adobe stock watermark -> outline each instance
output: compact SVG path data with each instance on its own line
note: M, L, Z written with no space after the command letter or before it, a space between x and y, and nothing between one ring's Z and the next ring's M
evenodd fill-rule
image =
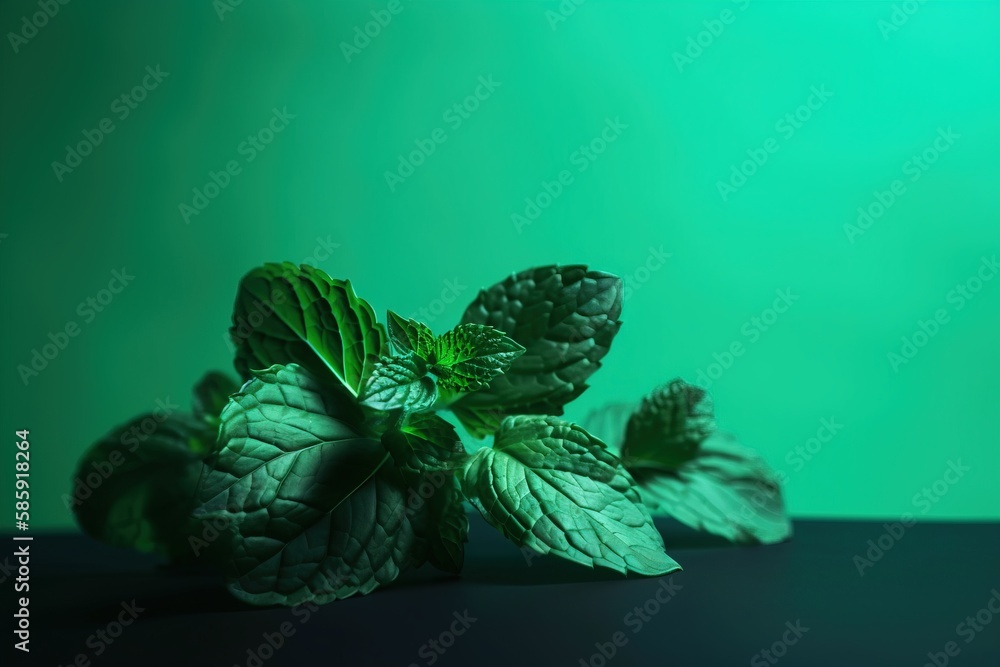
M564 193L565 189L574 183L576 177L570 169L564 169L559 172L553 181L541 181L539 190L533 195L525 198L525 206L522 211L510 214L511 220L518 234L523 233L523 228L532 224ZM576 173L583 173L602 155L606 152L609 146L618 140L623 132L629 125L622 123L617 115L613 120L609 117L605 118L604 128L588 142L580 146L568 156L570 164L576 168Z
M260 325L275 312L275 307L280 305L286 301L286 294L276 286L264 300L253 300L246 317L240 316L234 321L230 330L222 333L222 337L231 354L237 350L237 342L247 340ZM333 250L340 248L341 244L333 242L331 236L315 237L316 245L309 254L298 263L312 266L316 266L330 259ZM291 268L282 273L282 278L291 279L295 274Z
M63 161L53 160L51 166L58 182L62 183L65 176L71 173L82 164L84 158L88 157L105 140L106 136L115 131L116 126L112 117L103 117L95 127L81 130L82 139L73 145L66 144L65 148L66 152ZM161 65L147 66L143 78L132 88L113 99L109 106L110 113L120 122L125 121L170 74L161 70Z
M399 154L395 171L385 170L384 177L391 192L395 192L397 187L406 181L436 150L439 145L445 143L449 137L448 132L442 127L435 127L427 137L414 139L415 148L405 155ZM492 74L479 76L478 84L472 93L444 110L441 116L443 122L455 133L480 107L482 103L491 98L497 88L502 87L502 82L495 81Z
M908 529L916 524L916 519L913 513L907 512L902 514L899 522L883 523L883 531L876 539L869 539L866 543L867 550L862 554L853 555L852 561L860 576L864 576L866 571L882 560L885 556L905 535ZM924 487L911 498L911 504L922 515L926 514L949 493L950 489L965 477L972 469L962 463L961 459L947 461L947 466L941 477Z
M418 648L417 655L424 661L421 663L411 662L408 667L433 666L456 642L458 638L464 635L478 619L470 614L469 610L465 609L461 614L457 611L452 613L452 619L448 625L437 637L430 638Z
M28 386L31 380L39 376L68 346L72 340L81 334L85 326L93 322L99 314L105 311L116 298L134 281L134 276L128 273L126 267L111 271L111 277L106 286L80 302L75 311L79 319L71 319L55 332L49 332L47 336L48 341L40 347L33 348L30 352L30 359L25 363L19 364L16 369L24 386Z
M577 8L584 4L587 0L562 0L555 10L548 9L543 13L552 31L556 30L559 24L563 23L576 12Z
M710 48L725 31L734 22L739 14L727 8L721 11L717 18L707 19L702 22L704 29L693 35L688 36L683 52L675 50L672 55L674 63L679 73L683 72L685 67L694 63L706 50ZM750 6L750 0L731 0L737 7L737 12L743 12Z
M872 199L865 205L857 207L857 217L854 224L845 223L843 228L848 241L853 244L856 238L867 232L907 191L907 183L902 179L894 179L886 190L873 190ZM943 153L947 152L961 136L953 131L950 125L947 129L938 128L936 138L918 154L914 154L901 165L901 173L912 183L918 181L931 166L936 163Z
M781 147L781 142L778 137L772 136L764 140L761 146L749 148L745 151L748 157L738 164L731 164L729 177L725 180L717 180L716 187L723 202L727 202L729 198L745 185L769 160ZM785 141L792 139L795 135L825 104L834 94L823 84L818 87L814 84L810 89L810 93L805 102L792 111L785 114L774 123L774 131Z
M960 638L964 639L964 644L969 644L993 622L995 616L1000 615L1000 591L993 587L990 591L990 596L983 607L973 614L968 616L955 627L955 633ZM957 641L952 640L945 643L941 651L931 651L927 653L928 661L924 663L923 667L945 667L951 662L951 658L956 657L961 653L961 648Z
M19 53L20 49L38 34L60 11L62 6L69 4L70 0L39 0L37 4L38 10L31 14L23 16L18 32L8 32L7 37L12 49L15 54Z
M822 451L825 445L829 444L844 427L835 417L820 419L820 425L813 436L809 438L801 445L797 445L786 453L784 459L787 464L793 467L794 472L799 472L815 457ZM779 476L779 482L783 484L786 481Z
M349 65L352 60L371 44L373 39L377 38L390 24L395 16L399 15L405 8L402 0L389 0L384 8L371 10L369 15L373 18L362 25L354 26L351 42L341 41L339 47L346 61Z
M141 420L134 423L120 435L121 449L117 448L110 451L106 457L97 461L90 461L90 468L82 471L74 478L71 495L64 493L61 498L65 508L70 509L81 505L128 460L128 455L133 454L140 444L144 442L158 430L161 424L177 411L181 409L180 405L172 402L169 396L165 399L157 399L152 412Z
M140 607L134 598L130 601L123 601L119 604L121 608L113 619L104 626L99 628L85 640L85 645L89 651L80 651L73 659L66 663L65 667L79 667L90 664L91 660L104 654L122 635L125 629L132 625L142 612L146 611L145 607ZM62 662L57 667L64 667Z
M281 109L273 108L271 117L265 125L237 145L235 151L242 158L242 162L236 158L228 160L220 171L209 170L208 179L202 186L192 188L193 197L189 202L179 202L178 209L185 224L190 224L192 217L200 215L231 183L233 178L243 173L243 166L252 162L288 127L290 121L298 116L288 112L287 107Z
M16 563L11 562L10 556L5 556L3 561L0 565L0 584L4 583L12 576L18 573L18 568ZM27 570L24 574L27 575Z
M799 618L794 623L786 620L784 631L779 639L775 641L767 648L763 649L750 658L751 667L767 667L775 664L789 652L790 647L795 646L810 628L803 625Z
M247 649L245 660L241 663L234 663L233 667L261 667L275 655L297 632L300 627L305 624L320 610L319 606L311 602L303 602L291 608L290 613L297 623L290 621L283 621L274 630L261 633L261 639L260 643ZM331 583L332 587L337 588L344 583L344 579L337 577Z
M579 658L578 663L579 667L605 667L630 641L629 633L634 636L643 630L682 589L682 585L674 581L672 576L660 577L651 595L642 603L635 606L622 617L622 628L613 632L606 641L598 641L594 643L594 652L588 656Z
M917 13L922 6L927 0L906 0L905 2L893 4L891 13L888 19L879 19L877 26L882 36L884 41L888 41L891 34L901 29L909 20L913 15Z
M443 280L443 286L438 296L432 300L426 305L409 314L407 318L419 320L428 326L438 319L446 310L448 306L456 302L459 297L468 290L468 286L459 282L458 278Z
M714 361L708 364L704 369L698 368L695 381L698 386L708 389L732 367L736 359L744 355L749 346L759 341L763 334L770 330L801 296L792 292L790 288L776 290L774 299L771 305L744 322L740 328L743 339L735 339L721 352L712 353Z
M963 310L970 301L976 297L986 284L995 278L1000 269L996 254L989 258L983 256L976 272L966 280L957 284L946 294L945 299L951 310L944 306L937 308L928 320L918 319L911 334L900 337L901 344L899 348L887 353L887 360L894 373L898 374L901 366L907 364L919 354L941 330L944 326L951 322L952 314Z
M626 302L647 284L655 273L662 269L668 259L672 257L672 253L665 252L662 245L656 247L650 246L645 260L632 271L627 273L623 279L623 303Z
M452 479L454 473L450 473L434 470L423 475L420 482L416 487L410 486L405 508L406 515L411 517L416 516L431 498L448 482Z
M243 4L243 0L213 0L212 6L215 11L220 22L224 22L226 14L233 12L239 6Z

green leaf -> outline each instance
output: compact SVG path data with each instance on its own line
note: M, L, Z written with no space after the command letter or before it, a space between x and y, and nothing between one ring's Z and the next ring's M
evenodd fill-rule
M655 467L672 471L695 456L700 444L716 430L713 403L705 390L688 384L678 378L655 390L643 400L640 406L628 421L622 449L622 457L626 467Z
M505 415L500 408L477 408L473 406L467 406L461 401L446 405L452 412L462 425L473 437L482 438L497 431Z
M725 537L733 542L766 544L779 542L791 536L792 525L785 513L779 484L772 470L756 452L743 446L731 434L715 433L702 442L695 456L671 472L656 468L629 468L640 486L643 501L655 512L671 515L691 527Z
M425 536L428 545L427 558L431 565L444 571L457 574L463 570L465 552L464 545L468 540L469 521L458 476L454 473L446 476L444 484L436 489L429 498L426 513L428 520ZM435 477L431 474L429 477L433 484Z
M410 417L402 429L384 434L382 440L410 487L407 504L417 537L421 542L417 564L425 559L437 568L454 573L460 572L464 562L464 545L468 539L468 520L459 483L455 471L469 458L452 425L436 415L416 414Z
M418 476L430 471L451 471L460 467L467 455L463 446L453 426L437 415L425 413L411 414L402 427L397 430L388 431L382 435L382 441L392 457L395 464L409 481L420 482Z
M579 427L552 417L520 416L504 418L493 447L480 450L464 465L462 483L465 493L488 521L519 546L526 546L542 553L550 553L590 567L604 567L626 574L660 575L679 570L678 564L665 554L663 542L647 510L642 504L632 479L619 460L598 440Z
M597 370L619 328L624 286L620 278L579 265L567 266L548 266L524 271L482 291L465 312L462 322L491 326L502 331L526 350L504 374L493 381L488 388L463 396L452 406L456 415L473 435L481 437L489 433L485 426L493 420L479 413L562 415L564 405L576 398L587 388L586 380Z
M779 485L773 472L759 455L738 443L731 435L717 433L712 401L704 390L676 379L651 393L629 419L625 431L622 452L623 463L639 484L643 500L654 513L671 515L687 525L719 535L735 542L773 543L787 538L791 533L791 525L785 514Z
M239 384L224 373L216 371L212 371L205 374L194 387L193 406L194 417L202 419L216 429L219 424L219 415L227 403L230 395L239 389Z
M209 462L212 468L200 490L203 516L223 518L234 528L228 587L237 598L255 604L297 604L308 601L319 603L368 592L395 579L410 560L415 536L405 508L405 485L380 442L361 435L352 421L357 415L341 393L332 393L297 365L275 366L260 372L237 393L223 411L219 453Z
M436 339L433 357L427 360L431 363L431 372L440 377L439 386L445 390L460 392L477 391L487 386L498 376L505 372L514 360L524 353L524 348L500 331L488 326L473 324L462 324Z
M405 319L389 309L387 317L389 340L401 355L411 351L426 360L434 349L435 337L429 328L424 324L412 319Z
M426 375L427 369L423 361L413 355L402 357L395 357L383 360L375 366L372 373L366 381L358 398L365 405L374 409L386 411L400 409L410 412L417 412L429 408L437 398L437 389L433 379Z
M370 306L356 295L350 282L333 279L320 270L305 265L298 267L286 262L282 264L270 263L251 271L241 280L236 298L230 335L236 347L235 365L242 378L249 379L251 370L267 368L275 364L297 363L321 381L342 386L353 396L357 396L364 380L381 357L389 354L384 328L378 323Z
M66 495L66 502L72 505L77 521L86 533L111 545L162 554L176 560L190 556L185 531L189 515L195 505L195 492L203 468L202 453L211 449L215 436L214 431L202 420L184 414L168 415L149 413L117 427L91 447L79 461L75 475L72 496Z

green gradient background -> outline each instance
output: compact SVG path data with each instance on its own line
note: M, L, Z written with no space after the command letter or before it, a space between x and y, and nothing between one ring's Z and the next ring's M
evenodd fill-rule
M5 327L2 372L3 429L31 429L34 527L67 527L73 520L60 501L80 452L113 425L168 398L186 404L190 385L208 368L232 369L225 334L237 281L248 268L268 260L303 261L324 238L339 246L319 266L335 277L349 277L375 308L411 313L434 302L450 279L467 287L431 326L449 328L478 289L516 270L547 263L581 263L630 277L660 245L673 256L626 300L625 323L603 368L567 416L579 418L603 402L633 400L674 375L692 379L742 334L741 327L787 287L801 298L711 386L721 422L788 475L787 497L794 516L1000 518L1000 386L1000 279L988 283L912 361L893 372L886 355L947 301L949 289L975 275L982 257L1000 252L1000 5L995 2L929 2L885 40L877 24L893 12L891 2L815 2L687 3L587 2L553 31L544 12L556 2L412 2L348 65L338 46L386 3L244 2L221 21L208 0L176 3L71 2L15 54L6 38L2 46L2 301ZM159 64L171 75L72 173L58 183L50 164L107 115L113 99L141 81L145 66ZM122 266L136 278L28 387L15 370L77 311ZM931 144L938 128L952 127L961 138L862 236L850 244L842 227L897 177L905 161ZM736 194L723 203L715 183L771 135L776 121L805 101L813 84L835 93ZM243 162L243 172L187 226L177 208L231 158ZM572 169L576 180L533 224L518 232L510 216L562 169ZM449 139L393 193L383 174L436 127L445 127ZM736 18L695 62L679 73L671 55L727 7ZM587 171L576 173L569 156L600 132L606 117L620 117L628 128ZM297 116L254 162L245 164L236 146L267 123L275 106ZM443 123L442 112L475 90L478 76L491 74L502 86L456 130ZM924 516L911 499L958 459L973 469ZM800 470L786 457L832 416L845 428ZM34 2L0 4L2 31L17 30ZM12 474L2 473L2 498L10 498Z

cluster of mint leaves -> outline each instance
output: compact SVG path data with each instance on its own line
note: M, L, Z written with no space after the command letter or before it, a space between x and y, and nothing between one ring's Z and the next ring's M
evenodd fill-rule
M676 380L653 392L633 413L613 405L586 418L605 439L560 418L566 404L584 392L621 326L623 284L620 278L579 265L538 267L516 274L478 294L456 327L437 336L426 324L388 312L385 326L347 280L335 280L314 267L274 263L251 270L240 282L230 330L240 382L213 371L195 385L192 413L159 415L151 432L149 414L122 425L93 445L78 464L78 484L96 470L113 469L100 483L74 493L74 511L85 532L111 544L165 555L175 562L208 562L222 566L233 595L254 605L320 603L369 592L426 563L453 574L462 570L469 525L464 503L469 500L492 526L519 546L588 566L654 577L678 570L653 522L653 513L667 513L690 525L739 542L776 543L791 534L774 475L759 456L717 430L706 392ZM474 438L493 436L493 444L469 454L451 423L438 415L447 410Z

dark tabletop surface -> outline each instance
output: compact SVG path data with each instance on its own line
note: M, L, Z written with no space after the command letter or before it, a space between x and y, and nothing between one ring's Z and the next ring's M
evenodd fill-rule
M169 570L150 557L108 547L80 535L36 534L31 545L31 655L18 652L5 665L167 665L266 667L277 665L479 666L510 665L621 667L632 665L837 665L994 667L1000 665L1000 524L921 523L885 528L885 522L796 521L793 541L769 547L737 547L690 531L671 521L657 521L668 542L668 551L686 570L658 580L599 574L550 557L527 558L474 515L463 576L449 577L424 568L375 593L314 608L253 608L231 600L218 579L205 572ZM14 582L10 575L2 585L9 606ZM0 557L9 556L15 543L6 535ZM13 620L8 612L4 636L12 643ZM136 618L113 639L118 617L128 621Z

